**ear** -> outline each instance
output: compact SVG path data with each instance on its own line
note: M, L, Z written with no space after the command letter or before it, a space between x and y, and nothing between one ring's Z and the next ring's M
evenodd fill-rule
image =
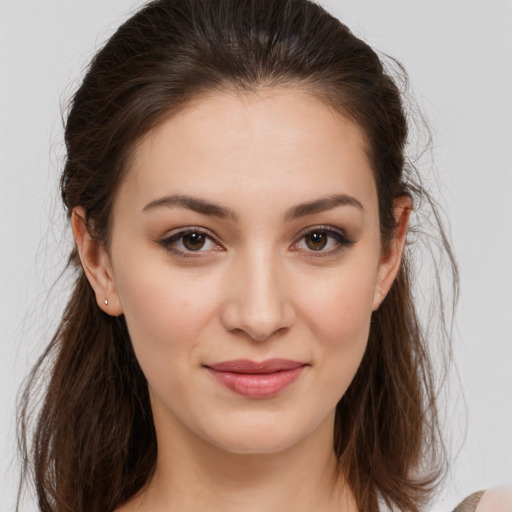
M387 247L383 250L378 270L376 288L373 304L373 311L378 309L389 291L394 281L399 270L405 245L410 215L412 208L412 201L410 197L404 195L396 198L393 203L394 216L395 220L395 231L392 238Z
M115 316L122 314L122 308L119 298L109 257L103 244L99 241L91 236L85 218L85 213L82 207L77 207L73 209L71 220L72 231L85 274L95 293L98 306L105 312L110 315Z

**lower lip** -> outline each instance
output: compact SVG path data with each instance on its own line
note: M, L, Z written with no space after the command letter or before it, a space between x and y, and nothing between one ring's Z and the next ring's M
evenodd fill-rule
M232 391L243 396L253 398L267 398L275 395L290 385L298 378L305 366L300 366L295 368L266 374L249 374L218 371L208 368L210 372L219 382Z

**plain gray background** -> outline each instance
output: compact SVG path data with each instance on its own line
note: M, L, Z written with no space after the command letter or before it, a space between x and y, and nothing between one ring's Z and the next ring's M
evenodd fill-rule
M465 494L512 480L512 99L512 0L325 0L322 4L374 47L399 59L409 73L413 92L434 130L434 156L441 182L442 202L450 219L453 242L461 273L461 291L454 348L458 371L451 374L446 430L452 439L454 462L445 487L432 510L446 512ZM63 155L60 104L69 98L93 52L141 1L125 0L0 0L0 306L0 497L0 512L13 510L17 478L15 457L14 412L15 396L21 382L47 342L66 298L66 285L62 282L47 295L64 263L70 237L64 231L62 210L58 202L57 183ZM28 504L23 510L35 510Z

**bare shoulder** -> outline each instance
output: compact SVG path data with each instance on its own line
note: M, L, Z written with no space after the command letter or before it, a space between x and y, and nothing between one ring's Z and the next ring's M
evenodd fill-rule
M507 485L494 488L488 490L482 495L475 512L512 512L512 484Z

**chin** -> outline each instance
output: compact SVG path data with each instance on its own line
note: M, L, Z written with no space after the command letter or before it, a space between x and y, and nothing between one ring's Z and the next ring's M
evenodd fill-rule
M283 437L275 434L269 433L269 435L253 434L255 435L239 435L235 438L209 440L219 448L225 451L233 454L244 455L273 454L282 452L294 446L300 439L283 438Z
M269 418L255 418L250 416L242 421L234 421L228 424L209 425L208 432L203 432L202 438L211 444L229 453L244 455L269 454L282 452L298 444L305 439L315 430L314 426L302 424L296 419L288 420L273 417Z

